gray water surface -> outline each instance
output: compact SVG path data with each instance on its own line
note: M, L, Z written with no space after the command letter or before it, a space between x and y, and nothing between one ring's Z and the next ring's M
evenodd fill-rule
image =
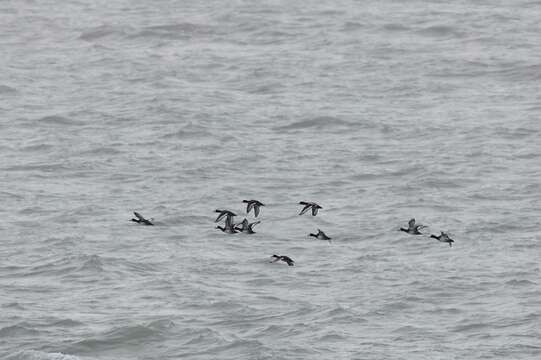
M541 357L540 215L541 199L541 61L541 3L533 1L460 1L452 4L436 1L151 1L26 1L0 1L0 242L0 358L10 360L266 359L533 359ZM264 201L255 234L225 234L215 229L215 209L227 208L245 216L244 198ZM397 230L413 217L429 227L425 236L412 236ZM323 208L317 216L300 215L298 201L317 201ZM156 226L142 226L129 221L134 210L155 219ZM453 248L428 237L446 230L455 241ZM269 262L272 253L291 256L297 266ZM333 238L331 243L307 236L320 228Z

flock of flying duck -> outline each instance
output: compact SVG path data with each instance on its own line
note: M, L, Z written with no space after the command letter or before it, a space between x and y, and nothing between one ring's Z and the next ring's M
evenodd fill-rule
M224 232L224 233L233 234L239 232L251 234L256 233L253 231L253 227L261 222L257 221L250 223L245 217L242 222L235 224L233 218L238 215L228 210L217 209L214 211L220 214L218 216L214 222L219 222L223 219L226 219L223 227L218 225L216 228ZM316 216L318 212L322 207L316 203L302 201L298 203L304 206L298 215L302 215L311 210L312 216ZM261 202L257 200L243 200L243 203L247 203L246 213L249 214L253 209L254 217L258 217L260 211L260 207L265 205ZM283 261L290 266L294 266L294 260L287 256L274 254L271 258L271 262ZM325 234L322 230L318 229L317 234L310 233L309 235L318 239L323 240L331 241L331 238Z
M232 234L240 232L251 234L255 233L253 227L261 222L260 221L250 222L245 218L239 223L234 222L235 213L229 210L216 209L215 212L219 213L215 221L216 223L225 220L224 225L215 227L225 233ZM425 235L419 230L428 227L417 223L413 217L408 223L408 228L400 228L400 231L413 235ZM256 219L259 215L261 206L266 206L258 200L243 200L242 202L247 204L246 211L248 215L252 210ZM299 204L304 206L298 215L302 215L311 210L312 216L316 216L321 206L314 202L301 201ZM134 212L135 217L130 220L143 225L154 225L153 219L146 219L139 212ZM271 262L283 261L290 266L294 266L294 260L287 256L275 254L271 256ZM440 235L431 235L430 238L434 238L441 242L448 243L451 248L454 240L450 238L448 234L441 232ZM331 238L325 234L322 230L318 229L317 234L310 233L309 236L313 237L320 240L326 240L331 242Z
M408 228L400 228L400 230L413 235L425 235L419 231L422 229L428 227L420 224L416 224L416 222L414 218L412 218L408 223ZM449 237L448 234L444 233L445 232L440 232L440 235L436 235L432 234L429 238L434 238L441 242L448 243L450 247L452 247L452 243L455 241Z

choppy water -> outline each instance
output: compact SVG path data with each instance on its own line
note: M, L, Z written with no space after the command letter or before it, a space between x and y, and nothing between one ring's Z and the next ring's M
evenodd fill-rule
M541 123L540 1L462 1L451 4L435 1L257 1L202 2L160 1L48 1L0 1L0 203L0 310L0 358L9 360L178 359L532 359L541 357L540 217L541 197ZM214 228L215 208L229 208L242 214L247 197L264 201L256 235L224 234ZM429 227L427 234L448 230L456 241L453 248L429 238L398 232L412 216ZM300 200L316 201L324 207L317 217L298 216ZM133 209L155 219L158 226L146 227L129 222ZM289 255L298 263L295 267L267 263L273 253ZM307 237L319 227L334 239L332 244Z

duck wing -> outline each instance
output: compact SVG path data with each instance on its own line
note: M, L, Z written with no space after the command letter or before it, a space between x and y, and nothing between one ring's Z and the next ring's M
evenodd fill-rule
M220 210L218 209L214 211L220 213L216 219L215 222L219 222L225 216L231 217L236 216L236 214L228 210Z
M227 214L225 211L222 211L218 216L215 221L216 222L218 222L222 220ZM218 211L217 209L216 211Z
M248 228L253 231L253 226L254 226L260 223L260 221L258 221L248 224Z
M145 219L140 213L136 212L134 212L134 214L139 220L144 221Z
M241 231L245 231L248 226L248 222L246 218L243 221L235 226L236 229Z
M232 216L227 216L225 222L225 228L226 228L230 229L234 227L233 218Z
M299 214L300 215L302 215L308 211L308 209L309 209L313 206L310 204L306 204Z

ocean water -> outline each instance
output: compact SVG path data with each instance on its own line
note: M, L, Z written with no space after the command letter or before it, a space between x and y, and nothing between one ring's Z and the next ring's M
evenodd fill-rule
M8 1L0 1L0 245L0 358L10 360L258 359L541 359L540 211L541 207L541 37L541 2L535 1L226 1ZM215 209L228 208L245 217L244 198L264 201L255 234L225 234L215 228ZM428 226L423 237L398 231L411 217ZM299 215L299 201L315 201L323 207L317 216ZM156 226L142 226L130 221L133 210L155 219ZM455 241L453 248L428 237L447 231ZM272 254L289 255L297 266L268 262ZM333 238L331 243L307 236L320 228Z

